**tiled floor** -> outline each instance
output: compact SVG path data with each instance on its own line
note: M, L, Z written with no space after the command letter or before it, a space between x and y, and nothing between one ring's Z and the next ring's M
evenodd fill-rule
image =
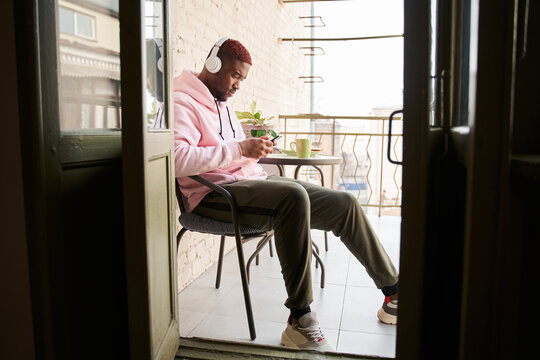
M383 300L383 295L375 286L362 266L333 234L329 233L329 252L324 252L324 240L322 231L313 231L312 236L323 253L322 258L326 267L326 285L324 289L320 289L320 269L316 269L313 265L314 301L311 307L319 315L319 320L329 342L340 352L389 357L395 357L396 327L379 322L375 315ZM237 259L235 250L225 256L220 289L214 289L216 270L215 265L179 294L180 318L180 331L182 337L196 337L245 342L250 342ZM277 256L270 257L267 247L262 251L259 267L252 263L250 291L254 313L257 336L255 344L279 345L281 333L285 326L289 311L283 306L286 296ZM380 217L370 216L370 221L397 269L399 265L400 217ZM244 245L246 257L253 252L256 240Z

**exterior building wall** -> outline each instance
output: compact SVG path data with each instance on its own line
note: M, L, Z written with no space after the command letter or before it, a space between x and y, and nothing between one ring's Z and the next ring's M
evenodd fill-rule
M309 113L310 100L309 85L297 77L309 75L309 58L299 48L307 43L279 42L279 37L309 37L309 28L304 27L305 23L298 16L310 16L310 4L296 3L281 6L278 0L178 0L173 2L172 51L175 77L184 69L200 71L209 52L215 42L222 37L228 37L241 41L251 53L253 64L247 79L243 81L240 91L230 100L233 109L240 111L248 111L252 101L256 101L258 109L262 111L263 116L275 116L273 128L280 128L277 118L279 114ZM179 289L181 290L217 261L220 237L195 234L186 234L179 248L178 262L179 266ZM227 252L234 247L234 240L230 238L227 242Z
M92 48L96 48L96 47L116 53L120 51L119 21L117 17L94 10L89 7L82 6L71 2L59 0L58 2L58 6L75 11L79 13L93 18L94 22L95 39L86 39L82 37L64 33L60 33L60 38Z

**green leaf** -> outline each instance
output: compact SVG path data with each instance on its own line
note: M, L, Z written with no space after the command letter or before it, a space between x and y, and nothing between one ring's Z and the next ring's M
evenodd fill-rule
M254 114L256 110L256 102L254 101L252 101L251 106L251 113Z
M266 117L266 121L269 121L273 119L274 117L275 116L271 116L267 118Z
M261 115L260 114L259 112L258 112L254 114L253 117L259 120L260 120Z
M236 115L237 115L238 119L252 119L254 118L252 114L248 112L245 112L235 111Z
M277 134L274 130L270 130L270 133L272 137L273 138L277 136Z

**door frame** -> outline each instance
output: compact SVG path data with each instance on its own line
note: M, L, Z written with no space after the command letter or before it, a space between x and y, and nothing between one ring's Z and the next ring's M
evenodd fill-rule
M469 150L467 156L468 172L465 246L461 328L461 343L460 356L464 359L481 359L508 358L518 355L517 325L515 319L522 300L514 292L518 286L521 267L519 256L520 246L519 233L515 239L508 217L511 165L511 128L513 119L514 89L516 58L516 47L518 40L518 10L519 0L480 0L478 24L478 66L476 104L473 123L469 123L470 131Z
M426 191L428 184L429 123L428 112L429 107L428 90L430 76L429 69L429 30L430 0L405 1L404 1L404 86L403 105L404 109L403 134L403 192L400 260L399 319L397 331L396 359L421 359L422 342L421 331L423 301L425 264L424 260L427 237L427 207L428 199Z
M105 167L116 170L120 169L121 157L120 130L105 130L97 134L60 132L59 103L56 18L56 4L54 0L35 1L13 1L15 25L18 93L19 107L26 224L35 348L36 358L59 359L72 357L89 338L84 333L91 333L99 319L91 315L98 313L104 317L113 312L109 328L117 330L123 326L123 313L117 309L122 306L124 288L116 286L122 282L124 254L123 249L107 248L102 252L114 257L113 267L106 259L97 270L77 263L77 256L82 263L94 261L97 248L96 233L101 231L102 240L113 239L107 244L122 245L121 209L117 208L119 196L113 198L99 197L103 202L85 208L84 203L74 206L86 194L118 194L115 186L121 183L121 174L102 171ZM95 298L101 295L95 289L102 275L109 270L108 278L112 279L118 292L108 293L116 299L104 307L95 306ZM119 221L105 231L103 223L93 223L94 218L76 210L101 208L118 211ZM122 352L128 337L121 333L115 336L115 344L101 351ZM72 236L81 224L93 226L92 230ZM92 295L85 298L79 295L86 286ZM80 174L89 168L93 175ZM108 290L104 284L100 284L102 291ZM86 322L82 328L85 318L95 320ZM92 284L83 282L88 279L93 280ZM80 170L76 177L71 174Z

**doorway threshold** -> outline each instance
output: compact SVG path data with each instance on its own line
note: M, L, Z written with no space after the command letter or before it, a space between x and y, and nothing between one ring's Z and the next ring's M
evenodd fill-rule
M322 352L311 350L302 350L290 349L278 346L251 344L229 341L220 341L211 339L197 338L180 338L180 345L174 360L195 359L215 360L252 359L293 359L300 360L304 359L317 360L335 360L339 359L343 360L350 359L362 360L375 359L385 359L377 356L365 356L334 352Z

